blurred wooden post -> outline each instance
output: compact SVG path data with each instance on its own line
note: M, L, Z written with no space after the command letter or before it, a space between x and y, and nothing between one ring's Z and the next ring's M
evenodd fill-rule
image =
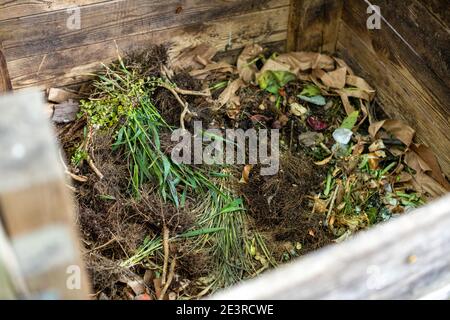
M0 236L0 294L0 298L70 299L88 299L89 286L81 258L75 224L74 206L66 182L55 137L43 112L43 95L38 91L28 91L0 96L0 229L4 236Z

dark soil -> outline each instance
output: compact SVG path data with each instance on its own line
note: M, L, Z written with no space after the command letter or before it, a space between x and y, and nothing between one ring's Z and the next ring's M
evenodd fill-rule
M319 191L325 176L324 172L313 165L311 159L298 155L285 154L280 160L280 170L278 174L273 176L260 176L259 167L255 167L251 172L248 184L244 184L241 189L248 206L250 215L253 219L255 228L270 238L269 244L274 252L282 253L286 242L298 242L302 244L302 253L306 253L330 243L332 236L323 226L323 216L316 214L311 214L313 202L311 198L314 193Z

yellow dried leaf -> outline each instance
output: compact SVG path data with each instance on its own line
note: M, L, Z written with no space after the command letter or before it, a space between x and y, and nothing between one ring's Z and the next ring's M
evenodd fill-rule
M333 156L334 155L330 155L330 156L322 160L323 161L314 162L314 164L319 166L323 166L329 163L331 160Z

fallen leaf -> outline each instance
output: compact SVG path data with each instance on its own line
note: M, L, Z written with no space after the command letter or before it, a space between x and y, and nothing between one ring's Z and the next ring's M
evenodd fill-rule
M247 45L243 50L239 56L237 60L237 69L240 77L243 81L247 83L251 82L255 79L255 75L258 70L255 64L251 62L263 52L263 48L257 44L253 44L251 45Z
M359 139L358 141L353 147L352 155L357 156L361 155L363 153L365 146L366 143L363 140Z
M380 158L375 154L373 153L369 153L368 156L368 163L371 170L377 170L379 167Z
M372 99L372 97L370 93L364 90L357 88L350 88L346 87L346 88L336 90L336 91L339 95L340 92L342 92L349 97L359 98L364 100L367 101L371 101Z
M236 79L230 83L220 95L217 100L218 108L220 108L227 104L227 112L231 119L235 119L238 114L239 114L240 110L240 98L235 94L243 85L244 87L244 82L240 79Z
M334 61L330 56L318 53L310 52L291 52L289 53L284 53L270 59L268 59L260 71L256 76L258 78L260 74L268 70L275 71L288 71L298 76L299 76L301 71L305 71L313 69L317 69L332 70L335 68Z
M322 81L322 83L328 87L338 89L342 89L345 87L346 81L347 69L346 67L342 67L333 71L327 72L324 71L320 69L314 69L312 73L312 75L318 78Z
M354 75L354 74L353 70L349 67L345 61L339 58L335 57L332 58L335 60L335 61L338 67L345 67L347 69L347 73L350 75Z
M369 150L370 152L374 152L380 150L382 150L386 148L382 139L377 139L369 146Z
M257 82L261 89L265 90L275 95L279 95L279 89L286 85L289 82L295 80L296 76L292 73L287 71L277 71L267 70L259 75L257 78Z
M197 79L202 80L206 79L211 73L217 74L218 73L234 73L236 72L235 67L225 62L215 62L207 64L203 69L201 69L193 70L188 73L193 77Z
M211 63L213 58L217 52L217 49L205 43L201 43L201 44L194 46L189 47L182 50L178 56L173 59L171 65L172 69L177 71L182 70L201 69L207 64Z
M307 119L307 124L315 131L322 131L328 128L328 124L315 116L309 116Z
M338 90L337 93L338 93L340 97L347 115L349 115L356 110L354 108L350 103L348 94L344 91L342 90Z
M442 173L441 168L438 162L436 157L430 148L424 145L418 144L412 144L410 147L411 151L415 152L427 165L430 169L432 171L429 173L431 177L441 184L445 188L450 191L450 185Z
M417 172L413 177L413 183L415 186L416 190L422 191L422 193L428 193L431 197L432 198L436 198L445 195L448 191L441 185L438 182L428 175L422 172Z
M324 106L326 105L326 101L324 97L320 95L310 97L301 95L298 95L299 98L307 102L320 106Z
M378 131L382 128L386 130L396 138L402 142L408 147L412 142L416 131L404 122L400 120L394 120L388 119L390 120L384 120L374 123L370 125L368 130L370 135L372 139L376 139Z
M362 78L352 75L347 75L345 80L347 84L353 87L355 87L365 91L366 92L370 95L374 95L375 94L375 90Z
M330 156L322 160L323 161L314 162L314 164L319 166L323 166L329 163L331 160L333 156L334 155L330 155Z
M306 84L300 93L300 95L311 97L321 95L321 90L317 86L309 84Z
M443 195L442 190L450 191L450 184L446 180L441 171L438 163L435 157L429 149L425 146L421 146L411 145L411 149L405 154L405 163L411 168L416 171L414 178L418 184L425 183L427 187L425 188L430 194L432 193L436 196ZM433 185L437 183L440 187ZM430 179L424 177L428 175Z
M359 111L354 111L351 113L345 118L340 126L340 128L349 129L347 130L352 130L355 125L356 125L359 114Z

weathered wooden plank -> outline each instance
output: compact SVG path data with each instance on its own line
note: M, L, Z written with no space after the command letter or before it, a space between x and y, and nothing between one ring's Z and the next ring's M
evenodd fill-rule
M397 32L401 35L411 48L410 49L415 55L419 55L421 59L420 63L424 64L436 73L445 84L450 88L450 30L448 26L444 25L429 11L429 7L417 0L390 1L388 0L375 0L370 2L379 6L382 15ZM364 22L368 16L366 13L367 4L362 1L354 0L349 0L344 19L350 24L349 19L356 19L356 23ZM389 29L388 25L382 23L382 29ZM440 3L446 2L449 9L450 3L441 0ZM374 30L373 35L378 34ZM398 37L396 43L401 40Z
M74 6L83 6L85 5L103 2L111 2L115 0L44 0L31 0L27 1L19 0L0 0L0 20L3 20L28 16L29 15L38 14L46 12L70 8Z
M103 42L50 53L42 55L11 61L8 64L14 88L21 88L29 86L59 86L83 81L87 78L86 74L100 68L100 62L108 62L117 58L117 46L122 53L141 48L145 48L152 44L174 43L170 53L175 54L185 47L203 42L210 44L222 51L233 50L241 48L247 44L255 42L262 44L286 40L288 6L267 10L206 22L192 26L180 27L120 38Z
M75 230L75 219L74 207L66 183L55 139L43 112L43 97L41 92L35 91L0 96L0 147L2 154L0 161L0 203L1 225L9 239L3 238L2 246L12 252L6 260L4 251L0 251L0 256L8 273L14 275L10 277L13 282L23 279L21 290L17 293L19 298L54 299L86 299L89 289L87 275L84 271ZM73 275L73 282L68 278Z
M65 10L60 10L38 15L30 16L19 19L12 19L0 22L0 41L3 45L8 62L17 59L105 41L121 37L135 35L168 28L205 22L226 17L273 8L287 6L288 0L277 1L273 0L208 0L168 0L163 2L155 0L123 0L90 5L80 7L80 30L72 30L67 27L67 23L70 16Z
M10 78L9 72L5 58L2 52L2 50L0 50L0 93L12 90L12 84Z
M260 276L260 277L219 293L211 299L409 299L430 298L450 299L450 216L450 195L408 214L399 217L365 232L360 233L345 242L327 247Z
M448 106L450 99L450 89L439 76L429 68L423 58L395 34L387 25L383 23L381 29L371 31L366 29L366 6L357 1L349 0L343 11L343 20L341 24L338 43L338 49L344 58L355 70L359 74L369 81L377 90L379 99L388 116L405 120L416 129L418 140L430 146L438 158L445 174L450 177L450 138L447 133L450 119L450 110Z
M287 51L314 51L327 52L331 53L335 51L339 25L343 4L343 0L291 0L290 7L289 25L287 43Z
M449 1L443 0L417 0L428 9L445 27L449 28L450 26L450 6L448 2Z

